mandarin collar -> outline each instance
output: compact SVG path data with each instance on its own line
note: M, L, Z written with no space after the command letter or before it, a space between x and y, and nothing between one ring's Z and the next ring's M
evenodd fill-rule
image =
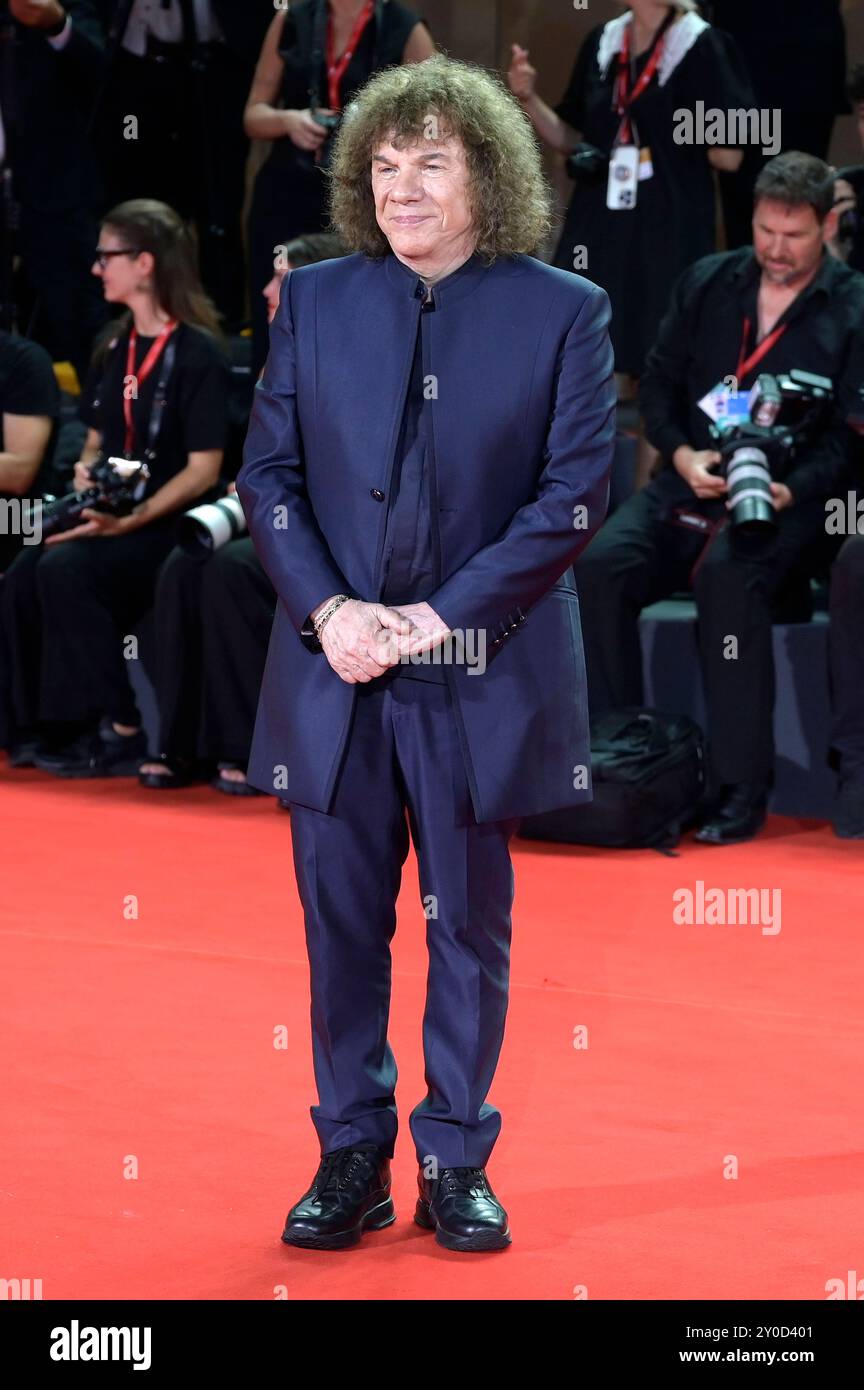
M432 286L433 296L437 307L442 307L464 297L477 288L489 266L487 262L475 251L462 265ZM428 288L422 278L391 251L387 255L385 261L386 271L392 284L411 298L425 298Z

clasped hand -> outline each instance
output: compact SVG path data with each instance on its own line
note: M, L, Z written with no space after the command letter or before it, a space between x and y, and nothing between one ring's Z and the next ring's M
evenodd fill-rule
M450 636L450 629L427 603L406 604L397 609L380 603L349 600L341 605L326 623L321 634L321 646L332 669L347 683L365 683L384 673L388 668L413 655L432 650Z

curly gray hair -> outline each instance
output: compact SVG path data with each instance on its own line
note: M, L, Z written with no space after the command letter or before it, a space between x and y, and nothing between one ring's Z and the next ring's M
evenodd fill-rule
M468 197L477 236L476 252L490 263L495 257L535 251L550 231L552 196L542 172L540 152L533 130L522 109L502 81L476 65L437 54L421 63L392 67L372 76L349 106L335 140L329 172L331 228L350 249L378 259L389 251L389 242L378 225L371 183L371 165L374 152L390 139L398 149L428 139L431 128L436 139L458 138L465 147L469 178Z

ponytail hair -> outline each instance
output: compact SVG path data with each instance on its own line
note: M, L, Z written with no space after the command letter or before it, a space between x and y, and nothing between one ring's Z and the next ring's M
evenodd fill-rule
M191 235L182 219L169 205L153 199L131 199L116 206L101 219L103 226L120 235L137 252L149 252L154 258L153 293L158 306L179 322L202 329L222 341L223 336L216 308L201 284L197 263L196 249ZM125 328L130 317L127 313L121 321Z

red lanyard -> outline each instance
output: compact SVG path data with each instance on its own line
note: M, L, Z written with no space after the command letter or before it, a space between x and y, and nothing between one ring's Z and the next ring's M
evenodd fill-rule
M368 0L358 18L344 52L338 63L334 61L334 40L332 11L328 16L326 61L327 65L329 106L331 110L341 111L340 82L351 60L357 44L374 12L374 0Z
M774 329L745 360L745 355L752 325L749 317L745 317L740 351L736 376L739 391L744 377L749 374L776 344L784 334L788 325L784 324Z
M130 333L126 367L126 381L124 387L123 407L126 430L125 435L125 455L131 457L135 436L135 432L132 411L132 397L128 390L130 377L134 380L136 388L134 396L137 400L137 390L149 377L165 346L169 337L177 327L177 321L169 320L164 326L149 349L139 369L135 370L135 359L138 335L133 325Z
M615 100L618 113L623 119L620 134L621 143L632 144L632 134L629 109L648 87L656 72L665 46L665 36L661 35L655 43L644 70L630 93L630 42L632 23L625 26L619 58L619 66Z

